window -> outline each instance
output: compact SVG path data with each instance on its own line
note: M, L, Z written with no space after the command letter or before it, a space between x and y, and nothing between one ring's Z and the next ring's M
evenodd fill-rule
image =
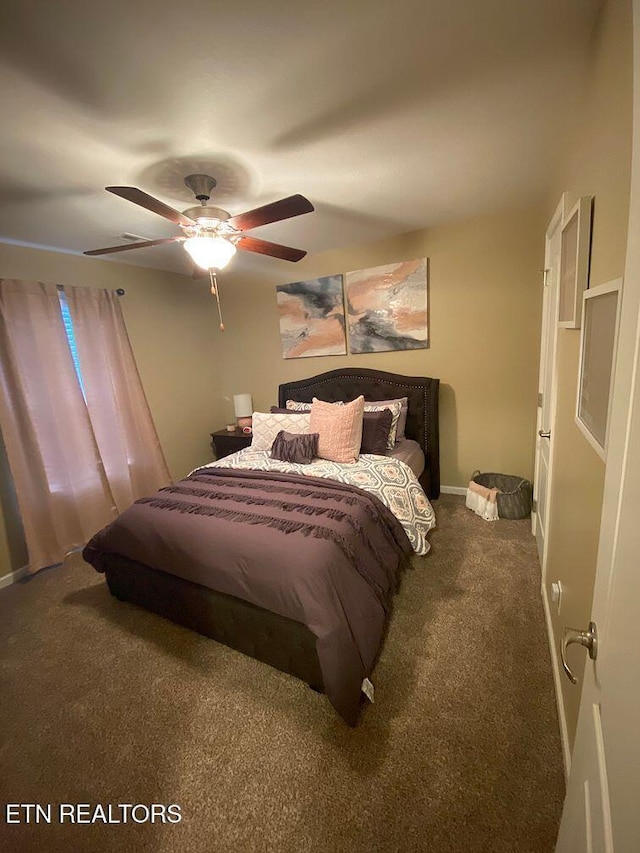
M72 319L66 295L63 290L59 289L58 294L64 326L76 373L83 395L86 399L84 384L81 371Z

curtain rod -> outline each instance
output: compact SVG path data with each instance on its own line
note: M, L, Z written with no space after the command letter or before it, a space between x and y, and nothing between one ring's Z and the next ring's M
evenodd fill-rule
M125 289L121 288L117 288L114 292L119 296L121 296L125 295ZM58 284L56 286L58 290L63 290L65 286Z

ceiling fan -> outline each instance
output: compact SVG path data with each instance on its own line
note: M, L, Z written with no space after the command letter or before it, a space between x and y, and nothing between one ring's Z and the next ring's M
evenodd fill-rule
M135 187L109 186L106 190L165 218L181 227L184 234L175 237L137 242L87 251L83 254L94 256L172 243L181 242L196 264L204 270L219 270L225 267L235 253L237 248L293 262L300 261L307 252L245 235L244 231L314 211L314 207L304 196L297 194L232 217L226 210L208 204L211 192L217 183L213 177L200 174L191 174L184 179L184 183L194 194L200 205L191 207L182 213Z
M165 218L181 227L183 234L170 238L148 240L94 250L84 251L85 255L94 256L173 243L182 243L196 265L193 278L201 277L198 268L209 273L212 294L216 298L220 320L220 330L224 331L220 307L219 293L215 273L226 266L239 248L243 250L294 262L300 261L307 252L243 234L251 229L314 211L314 207L303 195L296 194L238 215L232 216L225 210L208 204L211 192L217 183L213 177L201 174L191 174L184 179L184 183L194 194L200 205L179 212L136 187L109 186L106 190Z

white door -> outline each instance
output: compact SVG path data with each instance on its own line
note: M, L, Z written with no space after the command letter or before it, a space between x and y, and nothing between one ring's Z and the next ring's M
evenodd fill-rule
M544 579L545 551L549 513L550 471L552 462L553 420L555 412L555 363L557 336L558 294L561 236L566 200L564 195L546 231L544 284L538 398L534 484L535 509L532 515L532 527L536 540Z
M627 260L622 295L622 309L605 481L605 489L592 617L598 631L598 659L586 666L576 738L556 853L636 853L640 848L640 636L637 628L640 611L640 149L640 0L634 0L634 144ZM571 645L567 651L569 665L584 649ZM571 626L584 630L588 626Z

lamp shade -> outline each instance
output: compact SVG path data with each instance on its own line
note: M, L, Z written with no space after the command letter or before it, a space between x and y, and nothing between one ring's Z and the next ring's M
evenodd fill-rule
M185 249L190 255L195 263L203 269L223 269L229 262L236 252L236 246L224 237L200 235L188 238L183 244Z
M251 417L253 413L253 407L251 394L243 394L234 395L234 410L236 418Z

